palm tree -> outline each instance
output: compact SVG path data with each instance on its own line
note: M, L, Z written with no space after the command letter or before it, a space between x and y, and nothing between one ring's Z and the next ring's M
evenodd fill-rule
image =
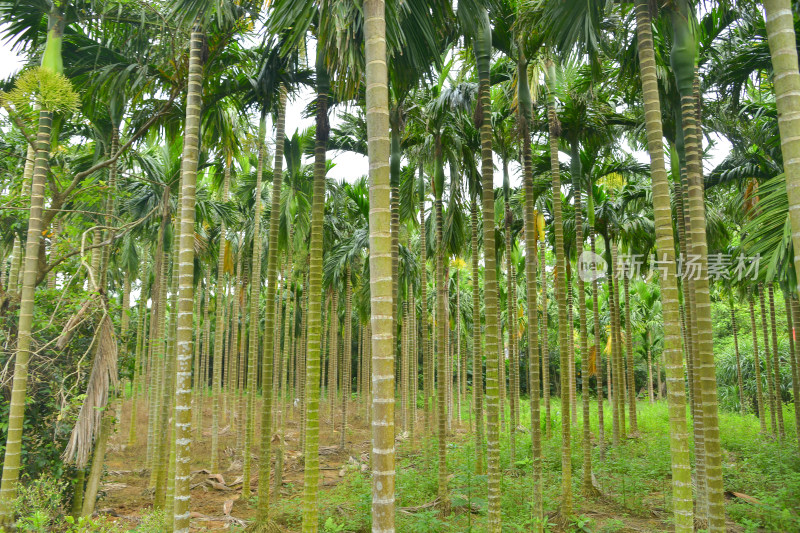
M520 39L518 48L517 79L518 119L522 149L525 199L524 214L524 225L526 256L526 290L528 314L528 338L529 396L530 400L533 472L534 531L540 531L543 517L542 490L541 427L540 408L540 387L538 323L538 309L536 280L538 240L540 231L538 218L534 208L534 191L530 125L532 117L532 106L530 90L528 82L528 60L525 53L524 40Z
M697 42L695 32L696 22L694 10L688 0L676 0L670 11L670 19L673 31L673 43L670 59L681 102L681 122L687 174L690 223L689 240L693 254L697 257L701 274L693 280L694 286L692 290L696 303L693 319L697 337L697 344L695 368L699 374L701 389L695 392L701 396L701 415L703 438L704 478L699 483L704 483L706 488L707 510L700 504L699 517L709 519L709 531L721 531L725 530L724 503L715 372L714 368L710 297L708 278L703 274L707 269L708 246L706 240L706 224L701 155L702 146L697 115L697 104L694 84L699 83L696 73Z
M672 462L673 497L673 509L676 531L693 531L691 481L691 469L689 460L688 437L685 414L685 390L681 345L677 284L675 269L674 241L672 229L669 188L664 160L662 127L650 8L648 0L636 0L635 5L640 76L643 90L648 153L650 157L657 247L662 255L667 273L662 279L662 286L665 341L664 353L666 361L670 419L670 446Z
M71 112L77 105L77 97L72 90L70 82L63 76L62 45L65 19L55 5L48 17L48 31L40 69L30 71L27 90L17 82L20 98L19 105L27 107L32 97L38 110L38 126L35 144L35 158L32 176L29 215L24 267L22 276L17 346L16 350L2 479L0 486L0 527L10 527L13 522L13 504L20 472L21 442L28 374L28 364L31 353L31 341L35 287L37 283L39 255L43 225L44 192L50 151L51 131L54 112ZM36 94L39 86L38 76L43 82L50 81L59 85L62 91L59 98L49 98L42 94Z
M484 266L485 338L485 349L487 354L486 387L487 425L487 451L489 506L488 528L491 533L499 532L501 528L500 501L499 426L498 382L499 366L498 354L499 338L499 324L498 289L496 275L496 250L494 224L494 205L490 83L490 70L492 46L491 29L488 12L483 7L472 5L472 2L461 2L459 6L459 17L463 24L466 17L475 18L465 25L471 31L478 75L478 91L477 112L481 142L481 162Z
M562 447L561 514L564 518L572 516L571 469L571 461L570 442L571 438L569 394L569 363L567 338L570 334L567 317L566 282L566 267L563 228L560 173L560 166L558 160L558 147L560 135L560 129L557 115L555 94L556 72L555 64L551 59L547 65L546 74L548 91L547 100L547 107L552 184L553 228L555 239L556 270L555 275L555 295L557 300L559 321L558 330L561 376Z

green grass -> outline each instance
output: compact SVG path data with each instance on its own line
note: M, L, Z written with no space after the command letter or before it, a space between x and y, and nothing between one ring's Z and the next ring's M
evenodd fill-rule
M653 404L641 401L638 405L639 438L626 440L617 450L608 446L606 460L600 463L597 445L593 447L593 471L605 497L600 501L588 501L580 495L582 455L579 429L573 431L572 447L573 489L576 515L568 531L618 531L632 521L649 531L669 531L671 519L671 488L667 409L664 402ZM793 412L786 410L787 439L781 443L759 434L759 424L755 416L720 412L721 439L724 451L724 475L726 491L745 493L759 501L758 505L735 498L728 498L727 517L747 530L800 531L800 464L794 431ZM407 441L399 445L397 463L397 530L411 532L463 531L476 532L486 531L486 477L474 475L474 443L471 432L455 434L448 446L449 487L453 513L444 518L434 507L404 513L401 508L422 506L435 500L437 491L436 439L427 439L412 447ZM517 462L511 465L507 428L501 440L503 531L529 531L532 523L531 492L530 435L526 432L517 434ZM327 522L330 531L369 532L370 480L368 475L352 470L337 487L320 491L320 530ZM553 436L543 442L544 511L552 521L558 509L561 472L560 405L556 398L551 407L554 427ZM301 501L299 497L277 501L275 507L282 522L293 528L300 524ZM530 416L527 402L522 400L521 425L529 427ZM597 403L593 400L591 407L592 432L596 445ZM609 407L606 402L606 436L610 441L611 421Z

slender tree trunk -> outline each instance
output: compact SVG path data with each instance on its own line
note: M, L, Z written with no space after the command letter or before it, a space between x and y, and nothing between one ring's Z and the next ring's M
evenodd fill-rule
M568 397L570 404L570 422L574 425L576 422L577 413L575 363L574 330L574 301L572 285L572 271L570 258L566 257L565 261L567 265L566 280L567 302L567 315L568 333L567 337L568 361L568 376L569 392Z
M389 160L390 156L388 82L385 23L385 6L383 0L364 0L366 72L366 113L370 170L370 279L372 382L374 388L372 402L372 533L394 533L395 476L394 445L394 375L393 371L394 333L392 327L393 303L392 280L392 246L390 228L391 221Z
M154 432L152 444L153 450L151 458L151 471L150 486L155 489L154 500L154 507L162 509L163 503L160 497L158 480L161 473L166 466L162 460L162 448L164 440L163 432L167 431L168 426L169 412L164 406L164 389L170 381L167 377L166 334L166 317L168 293L168 283L169 253L162 241L161 261L159 265L161 272L159 278L158 320L156 333L155 348L153 356L158 375L154 383L153 395L155 406L153 417ZM166 187L164 193L165 213L163 225L169 224L171 215L169 204L170 190ZM166 242L166 231L162 236ZM174 235L179 234L176 230Z
M331 374L329 379L330 383L329 387L330 391L330 413L332 430L335 425L334 422L334 406L338 397L338 382L339 370L338 366L339 356L339 340L338 336L339 330L338 291L334 289L332 300L332 313L330 337L331 339L331 362L332 368L330 372Z
M143 361L144 341L147 311L146 302L146 298L144 294L144 282L142 279L142 284L139 303L136 340L136 351L134 367L134 376L131 389L131 410L129 431L127 443L129 447L135 445L137 440L137 410L143 373L142 369L143 365Z
M611 251L611 270L612 274L609 279L610 295L609 304L611 327L611 347L609 361L613 377L612 416L612 442L614 447L618 447L625 438L625 416L624 409L625 391L623 379L623 367L620 352L619 309L617 304L619 295L617 260L617 246L613 236L610 247Z
M420 290L421 313L420 320L422 339L423 373L423 408L425 412L425 433L429 435L432 431L432 403L431 399L432 391L430 369L430 355L431 351L428 324L427 268L427 238L425 216L425 183L422 165L419 166L419 200L420 222Z
M625 304L626 351L627 361L627 375L630 425L632 435L638 435L638 430L636 404L636 400L637 394L635 380L633 354L633 342L631 318L630 289L630 278L632 275L631 269L626 269L623 281L623 285Z
M460 282L460 268L456 270L456 317L455 317L457 356L456 354L457 384L457 397L456 401L457 415L457 419L460 423L462 419L461 407L462 399L462 392L461 385L462 377L461 368L463 357L462 359L461 343L462 339L461 328Z
M352 379L350 371L352 356L352 290L350 265L347 265L345 275L345 313L343 343L344 343L342 372L342 429L340 435L340 448L346 449L346 438L348 423L348 405L350 400Z
M241 492L245 498L250 495L250 459L253 449L258 450L258 446L253 441L255 409L255 398L258 386L257 370L258 366L260 314L262 236L260 228L263 208L262 191L263 168L266 151L264 140L266 133L266 111L262 111L258 133L258 157L255 196L253 240L250 273L249 329L248 350L247 418L244 443L244 480ZM259 519L264 519L268 516L269 490L269 468L270 412L266 410L271 408L271 392L262 378L265 399L262 414L262 435L259 444L267 442L267 450L260 450L261 460L259 468ZM262 361L262 377L267 377L271 370L271 361ZM272 353L272 345L264 347L265 355ZM269 332L272 324L268 324L265 330ZM214 379L216 387L218 377ZM270 305L268 301L268 313Z
M35 284L38 273L38 260L42 229L42 214L44 203L44 187L48 170L52 117L50 111L39 111L36 158L33 173L24 268L22 279L17 342L7 428L7 436L3 466L2 482L0 486L0 527L10 527L13 523L13 507L20 470L21 444L28 376L28 364L31 352Z
M100 431L95 442L91 466L82 502L81 516L91 516L94 512L96 502L102 476L108 440L111 433L114 420L114 416L107 412L103 416Z
M769 400L770 413L771 431L774 436L778 435L777 426L777 410L775 401L776 397L774 390L774 380L772 376L772 369L769 339L769 331L767 321L767 308L764 295L763 284L759 283L758 288L761 312L764 347L764 354L767 385L767 393Z
M602 332L599 315L599 299L600 293L598 289L597 275L592 275L592 287L593 325L594 347L596 360L595 365L598 412L598 439L599 455L601 461L605 459L605 438L604 415L603 390L603 376L602 355L603 351ZM596 258L596 248L594 228L594 224L590 222L589 230L591 256ZM590 221L593 217L590 208Z
M560 129L555 107L555 95L553 89L555 81L555 65L550 61L547 66L547 77L549 86L547 107L549 131L549 142L552 182L553 223L555 238L556 272L555 279L556 299L558 306L558 330L560 362L562 446L561 488L560 515L566 519L572 516L573 508L571 480L572 476L571 451L570 405L568 397L569 391L569 370L568 336L570 332L567 314L566 274L566 264L564 242L560 176L558 156Z
M793 386L793 390L795 413L795 427L799 448L800 446L800 343L796 337L797 332L800 331L800 304L796 297L789 297L790 301L792 326L791 324L790 338L794 339L793 345L794 349L792 354L793 377L794 375Z
M224 274L224 261L227 245L227 230L223 220L220 230L220 242L217 263L217 279L215 287L215 297L216 309L215 316L216 322L214 340L212 383L212 429L210 471L215 474L219 469L219 429L221 382L223 351L223 340L226 329L223 310L225 305L224 290L225 279ZM222 197L223 202L228 201L228 194L230 181L231 163L231 155L229 151L226 155Z
M685 146L689 204L691 216L691 232L692 254L698 259L699 275L694 278L694 292L696 304L695 320L698 344L695 368L700 376L701 389L695 392L701 396L705 470L708 510L708 529L710 533L725 530L724 493L722 474L722 454L719 435L718 404L713 346L710 298L708 276L706 230L704 192L702 169L702 150L700 126L697 121L699 106L695 92L697 43L690 23L695 17L688 0L681 0L671 12L673 39L671 62L681 100L681 121Z
M402 427L404 432L408 432L409 426L409 363L408 336L409 330L408 323L409 319L408 306L408 301L404 300L402 307L401 342L401 372L400 376L401 382L401 397Z
M580 166L580 151L576 141L572 148L573 192L575 207L576 252L579 266L577 280L579 327L579 346L581 357L581 367L582 387L581 394L583 422L582 432L583 464L582 490L585 495L591 495L595 493L592 481L592 460L591 435L589 385L589 363L585 281L583 271L580 267L582 254L584 249L582 201L581 183L582 173Z
M543 505L540 394L540 378L538 325L538 309L536 280L537 260L537 241L539 234L537 215L534 209L534 192L530 126L532 106L527 74L528 62L523 53L518 62L518 118L522 151L524 184L525 192L524 217L526 284L528 342L529 392L531 416L531 452L533 467L533 503L534 533L542 532ZM480 337L478 332L474 350L480 351ZM480 330L479 326L474 322L473 329ZM474 244L477 249L477 240L475 236ZM473 267L477 272L477 263Z
M775 311L774 294L774 284L770 284L768 288L772 340L773 354L772 360L773 364L773 376L774 382L773 389L775 396L775 400L776 416L778 424L779 436L782 440L785 438L785 434L781 388L780 359L777 332L777 324Z
M740 355L738 341L737 327L735 309L732 302L730 308L732 329L734 341L734 346L736 359L737 377L737 385L739 390L740 410L741 414L744 416L746 412L741 367Z
M664 325L664 352L667 363L668 404L670 424L670 445L672 469L673 511L676 532L692 532L693 528L691 473L686 416L685 387L679 318L680 314L676 275L669 187L664 161L662 124L652 32L652 24L648 0L635 0L639 64L643 91L648 151L650 158L657 246L666 266L665 276L661 279Z
M488 494L488 533L496 533L501 530L500 487L499 419L498 390L498 370L499 362L496 358L499 344L498 301L498 289L496 275L496 252L494 222L495 218L494 209L491 113L490 78L490 70L492 46L488 11L477 13L479 30L474 43L479 83L480 129L481 151L482 204L484 240L484 295L486 320L485 339L485 350L487 354L486 394L487 406Z
M436 402L438 429L438 486L437 495L446 514L448 508L447 439L447 430L448 406L447 395L450 372L447 367L448 333L447 307L448 299L448 287L445 275L443 236L443 224L442 189L444 181L443 157L442 152L441 139L438 135L436 139L434 202L434 215L436 238L436 301L437 305L436 316L437 348L436 346L437 398Z
M8 279L7 292L10 294L16 294L19 288L20 274L23 259L22 256L22 249L20 239L15 236L12 248L12 252L10 258L9 274ZM25 169L26 174L27 170L30 166L32 172L33 158L30 157L26 160ZM28 152L30 156L31 148L29 148Z
M548 316L547 281L546 258L546 252L545 241L542 239L540 254L541 267L542 301L542 319L541 347L542 359L541 363L542 373L542 378L543 400L545 407L545 438L549 439L551 435L552 420L550 410L551 412L549 369L549 349Z
M265 359L262 363L262 392L263 398L261 418L261 430L258 493L258 515L261 520L269 519L269 510L270 488L269 484L272 432L273 408L273 388L274 357L279 340L276 328L276 295L278 283L278 243L280 219L280 201L283 178L283 151L285 132L285 113L287 94L285 87L281 86L276 124L276 138L272 188L270 197L271 205L269 224L269 239L268 244L266 305L264 348ZM251 302L251 323L258 318L257 310L258 304L258 292L252 292L256 302ZM256 216L255 227L259 228L261 209L260 186L257 190ZM253 278L258 284L260 280L260 268ZM251 348L258 342L251 339ZM258 140L263 147L263 137ZM258 265L260 267L260 244Z
M165 227L169 217L169 187L167 186L162 194L162 215L157 236L154 266L154 282L150 290L152 309L150 316L150 334L148 340L148 365L147 394L149 398L146 462L146 467L152 469L149 484L150 489L154 486L156 470L153 459L156 451L156 431L158 416L159 395L161 374L161 358L157 357L162 344L163 334L163 326L161 322L162 310L161 306L162 294L163 263L164 257L163 247Z
M329 130L328 117L328 102L329 80L324 61L324 50L320 47L317 54L316 72L317 82L317 117L313 193L311 211L311 241L309 247L309 280L307 317L308 333L306 361L306 393L305 446L304 498L303 515L303 531L307 533L316 532L318 527L319 448L319 389L320 367L321 305L323 242L323 222L325 198L325 163ZM345 383L345 407L347 402L348 388ZM346 419L341 430L344 439ZM350 337L346 332L346 343Z
M516 303L515 301L514 280L512 260L512 244L511 233L512 215L506 198L505 217L506 278L507 290L507 317L509 373L509 389L510 419L508 424L510 445L510 461L513 465L516 461L516 427L518 423L518 415L517 392L519 377L518 366L515 362L515 341L516 337L515 326Z
M764 399L763 390L763 383L761 375L761 365L759 356L758 339L755 315L754 297L752 293L748 299L750 315L753 350L756 384L756 413L759 419L761 427L761 433L766 435L767 429L766 424Z
M471 261L472 307L473 328L472 335L473 347L472 358L473 380L472 390L475 416L475 473L481 475L486 472L484 464L484 429L483 396L484 387L483 378L483 358L481 342L481 332L479 270L478 237L478 212L477 197L473 196L470 206L471 232ZM423 291L423 307L425 304L424 298L425 293Z
M191 459L191 365L193 316L192 318L194 261L195 186L198 158L200 120L202 89L202 59L204 35L197 24L192 31L191 38L185 136L182 169L182 206L180 234L179 261L177 353L177 369L175 441L176 449L174 526L175 533L189 533L189 490Z
M646 331L646 348L645 346L646 351L648 374L648 394L650 404L654 403L653 379L652 366L652 358L650 340L650 332L648 328Z
M796 114L800 106L800 72L798 68L798 56L796 48L796 37L794 27L794 15L790 0L763 0L767 33L774 73L774 83L778 121L785 174L794 249L800 251L800 211L794 207L800 205L800 134L800 115ZM800 253L794 253L795 272L800 272Z

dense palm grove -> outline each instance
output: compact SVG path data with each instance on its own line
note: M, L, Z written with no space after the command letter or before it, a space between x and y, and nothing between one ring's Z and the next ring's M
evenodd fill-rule
M451 531L800 530L800 363L798 279L800 235L800 75L797 57L798 4L786 0L744 1L376 0L236 2L0 1L2 37L26 62L0 92L0 326L2 475L0 529L31 531L176 531L241 528L250 531ZM332 179L333 158L369 160L369 175ZM286 131L291 105L307 105L308 130Z

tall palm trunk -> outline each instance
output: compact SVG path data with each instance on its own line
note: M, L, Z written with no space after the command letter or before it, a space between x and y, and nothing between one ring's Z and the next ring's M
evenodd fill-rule
M598 413L598 439L599 455L601 461L605 459L605 438L604 415L603 386L602 345L602 328L600 323L599 306L599 299L600 293L598 289L597 275L592 275L592 285L593 327L594 347L596 360L595 365ZM592 204L590 201L589 206L589 215L590 225L589 229L590 247L593 259L596 256L596 246L594 228L594 217Z
M157 236L154 267L155 275L154 283L151 289L151 297L153 308L151 315L151 333L149 341L150 360L149 399L148 432L146 460L146 465L152 469L148 487L154 488L158 467L155 460L160 438L160 427L161 384L163 380L164 337L165 323L164 317L166 308L166 254L164 250L165 231L170 215L170 186L166 185L162 194L162 206L161 219Z
M13 522L13 507L20 470L21 443L28 375L28 367L31 351L34 299L43 226L44 188L47 177L51 138L52 112L43 108L39 112L35 158L32 174L29 215L24 264L22 275L16 353L8 417L7 436L0 493L0 527L10 527ZM63 72L62 49L64 17L54 8L48 18L48 32L41 65L42 70L59 74Z
M248 365L247 404L244 446L244 480L242 488L243 496L249 496L252 447L258 449L253 440L255 409L255 399L257 388L257 376L260 329L259 311L261 288L261 252L262 236L260 228L263 208L262 193L263 168L265 156L266 110L262 110L258 133L258 157L255 190L255 200L253 226L253 240L250 275L249 327L247 361ZM259 499L259 518L265 518L268 511L269 449L260 453L266 459L260 463L266 470L266 475L259 474L259 489L267 492ZM264 381L265 404L262 408L271 407L271 392ZM262 363L262 372L266 373L271 371L271 361ZM269 431L270 419L268 412L266 427L262 426L262 441L264 440L263 431ZM269 400L265 400L269 390ZM267 441L272 437L268 434ZM270 351L263 354L272 354Z
M543 238L540 249L541 273L540 277L542 288L542 322L541 326L542 330L540 343L542 356L541 357L543 400L545 407L545 438L549 439L551 435L552 420L551 415L550 387L549 356L548 309L547 281L546 260L546 244Z
M364 0L364 22L366 66L366 114L369 158L370 162L370 281L372 381L373 387L372 410L372 533L394 533L395 478L394 429L394 341L393 320L392 259L390 191L389 159L390 155L389 125L388 76L387 67L385 5L383 0Z
M482 11L477 14L478 33L474 44L479 83L478 100L480 123L482 195L484 259L485 341L485 352L487 356L486 386L488 471L488 533L495 533L501 531L500 496L499 412L498 397L498 369L499 324L498 289L496 275L496 251L494 222L495 218L494 207L491 111L490 80L490 70L492 46L491 33L488 12Z
M761 433L766 435L767 429L766 424L764 398L763 391L763 383L761 373L761 365L759 355L758 342L758 338L756 326L754 297L751 293L748 299L750 315L753 351L756 385L756 413L759 419L761 428Z
M273 412L273 379L274 357L279 338L276 339L276 295L278 283L278 243L280 219L280 201L283 178L283 152L285 132L285 112L287 96L286 89L281 85L277 114L275 152L271 198L267 267L267 280L264 349L265 359L262 363L262 392L263 398L261 418L261 431L260 452L262 459L259 464L258 499L258 518L265 521L269 516L269 484ZM256 229L259 229L261 209L261 194L258 186L256 200ZM258 314L252 310L258 305L251 302L251 324ZM263 137L259 137L259 141L263 149ZM257 181L260 185L261 165ZM258 277L254 276L255 281L260 280L260 267ZM251 339L251 350L254 343Z
M626 338L627 386L629 406L630 430L632 434L638 434L638 430L636 406L636 388L634 371L633 350L633 340L631 318L630 289L630 278L632 273L627 267L623 279L623 288L625 304L625 320Z
M345 272L345 312L343 342L344 346L342 363L342 426L340 436L340 447L345 450L346 444L346 437L348 422L348 405L350 401L352 378L350 370L352 358L352 293L351 272L349 264Z
M613 274L609 280L610 298L612 340L611 351L611 365L613 381L613 394L614 416L612 422L615 422L612 436L614 446L618 446L620 442L626 439L625 402L626 390L625 385L623 357L621 351L621 337L619 295L619 286L618 253L615 235L611 240L611 270Z
M174 521L174 532L187 533L189 529L189 490L191 459L191 361L192 351L194 251L195 189L198 158L202 86L202 57L204 36L200 27L196 25L191 32L189 71L183 158L181 171L182 177L180 242L179 251L178 318L176 342L177 348L177 376L175 406L176 414L175 431L176 453Z
M719 433L717 388L714 362L709 283L706 275L708 251L706 233L704 190L702 172L702 151L700 126L697 122L699 103L696 99L695 88L697 43L694 34L694 13L687 0L680 0L672 11L673 42L671 61L681 101L681 119L685 148L688 183L689 209L692 221L690 230L691 236L692 254L697 257L700 275L695 277L693 291L696 303L695 320L697 335L697 359L695 369L699 373L701 388L696 393L701 397L703 431L708 528L711 533L725 530L724 496L722 473L722 456Z
M780 356L778 347L777 326L774 298L774 284L771 283L768 288L770 315L770 322L772 342L772 355L773 371L772 373L774 382L773 389L775 396L775 407L780 439L785 439L785 431L783 415L781 389L780 366Z
M796 353L793 322L793 313L791 299L791 294L785 287L782 291L784 299L784 306L786 318L787 330L787 334L789 342L789 349L788 356L792 381L792 387L793 403L797 406L800 395L800 380L798 377L796 363L794 355ZM796 433L800 428L800 414L795 409L795 419Z
M410 356L411 401L410 438L413 446L416 436L417 401L418 395L418 365L418 348L416 296L412 285L410 295L411 321L411 358ZM366 356L370 345L365 341L364 351L365 355L365 368L364 391L365 397L369 396L369 384L368 359Z
M319 448L319 402L321 311L323 223L325 196L325 163L329 131L328 114L328 94L330 85L325 63L325 52L323 47L319 47L316 60L317 96L316 136L313 193L311 212L311 229L309 249L309 281L306 320L308 328L307 348L305 358L306 365L305 400L306 418L301 422L305 427L305 462L304 485L303 530L306 533L316 532L318 527ZM345 428L343 423L342 434Z
M567 303L567 316L568 332L567 336L568 362L568 375L569 391L570 413L570 420L572 424L576 424L577 412L576 387L575 362L574 329L574 301L572 281L572 270L570 258L566 256L566 281Z
M20 471L21 443L28 375L28 364L31 354L34 296L38 267L39 250L41 245L42 217L44 202L44 187L47 174L51 135L52 114L42 109L39 113L39 119L36 143L36 158L33 172L24 267L22 278L17 343L8 419L7 436L3 466L2 482L0 486L0 526L9 527L13 524L13 503L16 497L16 490Z
M401 385L400 385L402 428L404 432L408 432L409 422L409 376L408 378L409 368L408 360L409 358L408 341L409 329L408 325L409 319L408 300L406 299L402 305L402 320L401 327L400 376Z
M332 315L330 327L330 338L329 342L331 345L330 364L331 368L329 372L329 395L331 426L335 428L334 413L334 408L338 394L338 381L339 371L338 367L339 353L339 337L338 339L339 327L338 294L338 290L334 289L332 299Z
M419 168L419 200L420 222L420 291L421 313L420 318L422 341L423 369L423 408L425 412L425 433L430 435L432 423L431 417L432 409L432 403L431 398L432 390L429 363L431 350L428 326L427 267L427 244L425 214L425 185L422 164Z
M798 442L800 445L800 350L800 344L799 339L795 338L797 332L800 332L800 303L796 297L786 296L790 300L792 325L791 326L790 338L794 338L794 349L792 354L793 372L794 377L793 384L793 390L795 413L795 426Z
M15 237L12 247L12 252L10 258L10 262L7 289L7 293L14 294L19 290L20 273L23 261L21 243L18 237ZM30 176L32 176L33 168L33 162L35 158L35 151L33 156L26 159L24 174L28 174L28 167L31 171ZM29 156L33 149L29 148L28 150Z
M769 332L767 320L767 308L764 295L763 284L759 283L758 288L761 313L762 328L764 347L764 353L767 387L767 393L770 410L771 431L773 435L777 435L777 419L776 415L777 411L775 402L774 381L772 375L772 370L769 337Z
M532 112L531 94L528 84L527 68L528 62L522 53L517 65L518 71L518 119L522 151L525 198L524 211L524 226L526 257L526 293L528 312L528 343L529 391L531 418L531 428L533 475L533 491L532 498L534 510L534 532L542 531L543 505L541 432L540 411L540 387L538 323L537 289L536 285L538 225L534 205L533 167L531 149L530 123ZM479 350L480 337L478 332L478 342L474 349ZM474 236L474 244L477 248L477 238ZM480 330L476 323L473 329ZM476 263L473 268L477 270Z
M442 152L441 137L437 135L435 151L434 199L434 215L436 242L435 274L436 278L436 325L437 343L436 347L437 399L436 404L438 428L438 487L437 496L441 500L443 508L447 509L448 494L447 489L447 416L448 408L447 395L450 372L447 367L447 360L448 342L447 335L449 322L447 318L448 288L445 275L443 236L443 223L442 190L444 182L443 156Z
M736 361L737 377L737 385L739 390L740 410L741 414L745 416L746 409L744 397L743 382L742 377L740 356L738 340L737 324L736 319L735 310L732 299L730 308L732 329L734 341L734 345Z
M583 422L582 444L583 452L583 467L582 488L583 494L590 495L595 491L591 479L592 473L592 463L589 384L589 364L585 283L583 272L580 267L581 258L584 248L581 180L582 172L579 147L577 142L573 142L571 153L572 157L571 165L575 206L576 253L579 266L577 280L579 325L579 346L581 357L581 365L582 387L581 394Z
M212 430L210 471L214 474L219 470L219 427L223 348L223 340L226 329L223 310L225 305L224 290L225 277L224 272L224 262L227 245L227 229L223 220L220 229L220 242L217 263L217 279L215 287L216 318L212 380ZM229 191L231 166L231 154L229 150L226 155L222 196L221 200L227 203Z
M566 271L562 210L560 171L558 158L560 127L556 113L554 88L555 80L555 64L549 60L547 67L548 90L547 110L548 116L550 160L551 164L552 186L553 224L555 238L556 271L555 280L555 293L558 309L558 332L560 357L561 411L562 439L561 515L566 518L571 517L573 509L571 479L571 440L569 390L569 369L568 338L570 327L567 316Z
M645 345L647 365L648 377L648 393L649 403L654 403L653 376L653 368L651 348L650 341L650 331L648 327L645 332Z
M510 460L512 464L516 462L516 428L518 424L518 404L519 366L516 362L516 349L515 345L516 335L515 327L516 323L516 309L513 267L511 254L512 250L511 225L513 220L507 196L505 210L505 236L506 258L507 306L507 320L509 363L509 378L510 420L508 425L510 445Z
M773 80L776 96L776 104L788 199L794 249L800 251L800 210L795 208L800 205L800 116L797 112L800 107L800 72L798 68L798 57L792 5L790 0L764 0L767 35L774 72ZM800 272L800 253L794 253L795 272Z
M664 324L664 351L667 367L668 404L670 424L670 447L672 468L673 510L676 532L693 532L693 506L686 411L685 387L679 318L680 314L677 286L669 186L665 166L663 148L663 135L650 10L649 0L635 0L640 77L642 81L648 151L650 158L657 246L665 262L666 274L661 281Z
M137 320L136 351L134 367L134 377L132 382L131 393L132 400L129 431L127 443L129 447L135 445L137 438L137 408L143 376L143 364L144 338L146 334L146 319L147 313L146 300L144 292L144 282L143 279L138 307Z
M392 266L392 297L394 309L393 318L393 330L396 336L398 333L398 315L403 311L400 307L398 298L399 278L398 274L399 266L399 232L400 228L399 219L399 189L401 162L400 127L400 110L396 105L390 111L390 124L391 128L390 137L390 194L391 222L390 226L391 236ZM398 352L398 346L395 342L394 350L397 367L400 370L402 363L402 358ZM402 380L400 372L395 373L400 379L400 386L402 389Z
M483 377L483 356L481 346L479 265L478 244L478 213L477 198L473 196L470 206L471 232L471 268L473 328L472 335L473 347L472 360L473 382L472 389L475 418L475 473L481 475L485 473L484 458L484 428L483 395L484 388Z
M456 360L457 377L456 381L457 385L456 389L457 393L456 405L457 411L457 420L460 422L462 418L461 407L462 398L461 393L461 382L462 378L461 369L461 365L463 360L461 343L462 339L461 330L461 320L460 285L460 268L456 270L455 280L456 294L456 315L455 320L457 353Z
M180 227L182 189L179 182L178 207L173 221L172 244L171 249L164 254L162 285L162 316L166 319L166 297L169 293L169 322L165 326L161 350L163 355L162 374L159 392L160 396L159 407L157 414L158 426L156 436L156 450L153 457L155 477L154 507L164 510L166 517L174 516L174 474L173 446L175 424L176 420L174 416L176 383L177 355L175 348L176 344L179 273ZM167 531L171 533L174 522L167 520ZM169 270L170 259L172 263L171 274Z

